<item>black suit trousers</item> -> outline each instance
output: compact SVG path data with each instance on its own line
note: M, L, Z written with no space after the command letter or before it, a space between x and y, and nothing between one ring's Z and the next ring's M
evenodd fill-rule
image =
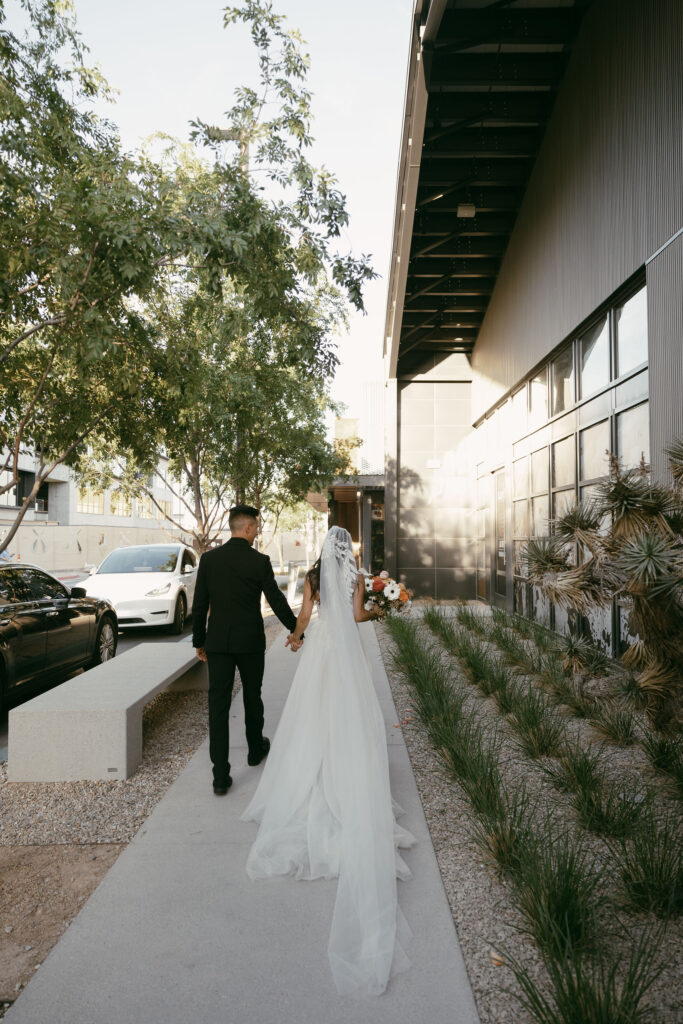
M209 680L209 724L210 756L213 766L213 776L216 783L225 783L230 773L229 750L229 715L236 667L240 670L245 714L246 738L250 754L259 755L263 741L264 708L261 696L265 659L265 652L234 653L207 653Z

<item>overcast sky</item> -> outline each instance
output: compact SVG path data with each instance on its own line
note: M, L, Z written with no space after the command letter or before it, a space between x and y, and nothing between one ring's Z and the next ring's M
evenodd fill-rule
M335 396L348 404L348 415L359 415L360 383L382 379L382 341L406 68L413 0L346 0L342 3L325 0L275 0L274 8L303 33L311 59L309 84L314 94L314 164L324 164L337 176L349 202L350 224L343 243L359 253L370 253L381 278L367 288L367 316L352 317L349 335L340 341L341 365L334 388ZM93 61L99 63L110 84L120 91L117 103L106 112L119 126L124 148L135 149L143 138L159 130L186 140L189 120L197 117L218 125L237 85L255 83L256 68L249 34L241 27L222 28L222 3L210 0L75 0L78 24Z

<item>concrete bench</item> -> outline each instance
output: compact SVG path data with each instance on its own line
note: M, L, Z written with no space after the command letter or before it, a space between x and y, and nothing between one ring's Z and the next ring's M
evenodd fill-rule
M142 713L144 705L162 690L209 689L206 665L198 661L188 642L143 643L122 655L72 678L9 712L8 777L9 782L31 782L126 779L134 773L142 758Z

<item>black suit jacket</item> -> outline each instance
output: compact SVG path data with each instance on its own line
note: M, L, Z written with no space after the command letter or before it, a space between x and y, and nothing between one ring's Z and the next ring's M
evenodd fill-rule
M275 580L270 559L252 548L244 538L231 538L227 543L202 555L199 562L193 606L193 645L210 653L243 653L264 651L266 646L265 633L260 607L260 600L262 591L279 620L292 632L296 624L296 618ZM207 615L210 607L210 613L207 628Z

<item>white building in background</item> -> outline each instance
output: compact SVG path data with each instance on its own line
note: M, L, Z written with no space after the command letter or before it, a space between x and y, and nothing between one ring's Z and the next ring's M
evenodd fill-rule
M161 542L172 537L191 543L191 535L182 533L165 520L150 498L127 499L116 486L100 491L79 486L73 473L68 467L59 466L43 484L28 509L19 530L9 545L11 558L36 564L50 571L81 568L97 564L114 548L124 545ZM19 484L0 496L0 537L4 537L14 522L24 497L33 487L37 467L35 458L28 452L19 457ZM182 504L162 482L157 474L148 480L148 485L162 509L168 510L178 523L189 522L190 516ZM11 478L5 471L3 482Z

